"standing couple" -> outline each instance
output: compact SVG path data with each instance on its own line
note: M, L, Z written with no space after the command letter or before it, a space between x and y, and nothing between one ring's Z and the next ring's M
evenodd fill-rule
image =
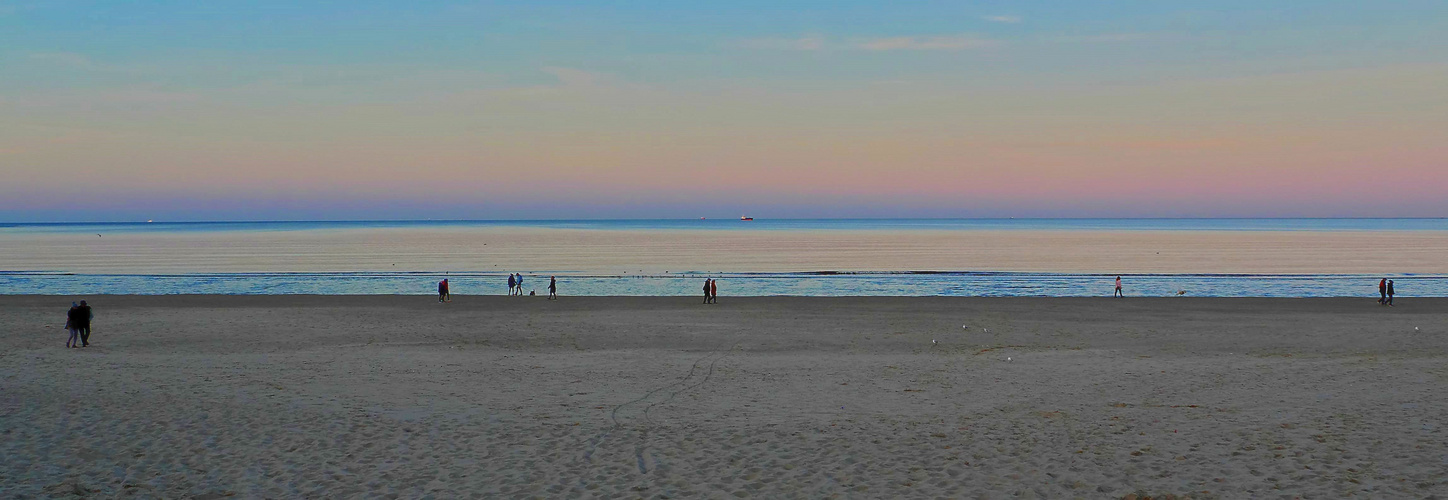
M93 315L91 308L83 299L78 305L73 302L72 306L67 313L67 319L65 327L69 332L69 336L66 347L73 348L85 347L89 345L90 326Z
M717 303L717 281L712 279L707 279L703 286L704 298L704 304Z
M508 279L509 295L523 296L523 278L521 274L510 274Z
M1380 305L1393 306L1393 297L1395 293L1393 281L1384 278L1379 282L1380 299L1379 301Z

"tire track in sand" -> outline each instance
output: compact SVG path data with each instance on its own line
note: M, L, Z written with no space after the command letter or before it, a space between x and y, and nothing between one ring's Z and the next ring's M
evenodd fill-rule
M718 361L731 353L716 349L695 360L688 371L679 379L651 390L637 398L615 406L610 413L612 426L588 440L588 447L581 457L582 461L592 461L592 457L602 443L616 430L623 427L627 423L636 423L642 414L644 423L640 445L635 448L635 456L640 472L646 474L649 470L646 462L643 458L644 443L647 439L648 425L652 423L648 416L649 410L659 404L670 401L680 393L702 386L712 374ZM703 379L669 394L668 398L648 404L643 411L630 416L625 409L642 403L666 390L684 385L697 378ZM708 360L708 366L703 365Z

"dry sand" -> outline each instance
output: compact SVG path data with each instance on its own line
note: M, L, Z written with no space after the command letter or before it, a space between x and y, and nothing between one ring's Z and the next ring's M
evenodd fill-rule
M98 318L92 348L64 350L63 315L71 297L7 296L0 306L0 498L84 495L103 497L637 497L658 498L809 497L978 497L1117 498L1136 493L1216 498L1448 496L1448 438L1441 427L1448 412L1448 299L1414 299L1389 310L1369 299L729 298L709 307L684 298L521 298L460 296L445 306L428 297L193 296L91 297Z

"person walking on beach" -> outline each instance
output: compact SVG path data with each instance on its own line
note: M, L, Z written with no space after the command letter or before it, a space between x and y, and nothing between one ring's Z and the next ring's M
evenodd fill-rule
M1115 287L1113 297L1120 297L1124 298L1124 293L1122 287L1122 281L1120 276L1118 275L1115 280Z
M91 330L91 324L93 317L93 313L91 308L85 300L81 300L78 307L75 310L75 314L72 320L72 326L78 330L80 335L81 347L88 347Z
M523 295L523 277L520 272L517 275L516 281L518 293L518 297Z
M710 288L709 292L710 298L710 303L717 303L717 279L711 280L709 286Z
M550 276L550 282L548 288L549 293L548 300L557 300L557 293L556 276Z
M448 279L444 279L438 283L438 288L439 302L450 302L450 289Z
M703 290L704 298L702 303L706 304L709 303L710 297L710 290L711 280L707 278L703 285Z
M508 295L511 296L513 295L516 287L516 283L514 278L514 274L510 273L508 277Z
M1387 279L1383 277L1380 281L1379 286L1380 297L1379 304L1382 305L1387 305Z
M1393 306L1393 298L1395 293L1394 286L1394 282L1388 279L1386 287L1386 306Z
M76 316L79 307L77 303L73 302L71 307L67 312L67 319L64 327L68 331L69 335L66 345L67 348L80 347L79 336L79 328L77 327Z

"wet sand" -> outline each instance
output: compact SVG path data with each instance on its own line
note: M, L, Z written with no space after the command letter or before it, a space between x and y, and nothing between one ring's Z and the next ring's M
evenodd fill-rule
M1204 498L1285 497L1420 497L1447 495L1448 442L1442 428L1448 408L1448 299L1405 299L1392 309L1368 299L1046 298L724 298L710 307L686 298L524 298L459 296L446 305L426 296L87 296L97 309L92 348L64 349L63 315L71 297L0 296L0 496L243 497L353 496L714 498L719 497L999 497L1094 498L1173 494Z

